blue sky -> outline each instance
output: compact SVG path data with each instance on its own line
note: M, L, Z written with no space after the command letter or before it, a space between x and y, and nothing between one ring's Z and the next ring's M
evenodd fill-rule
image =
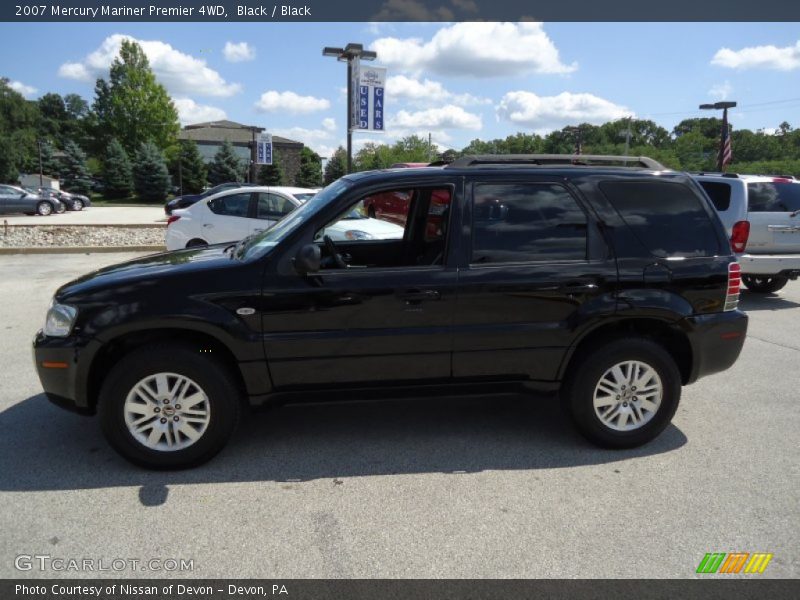
M175 99L184 123L224 118L264 127L271 132L302 141L324 156L344 141L345 66L321 55L322 46L360 42L380 53L375 64L388 66L387 135L354 135L356 147L366 141L391 141L410 132L432 137L441 147L461 148L474 138L491 139L522 131L542 133L578 122L602 122L630 114L654 120L670 130L681 119L700 115L696 105L721 99L735 99L741 106L730 113L734 127L774 129L783 119L800 128L800 31L795 23L515 23L383 23L127 23L0 23L0 72L30 99L47 92L77 93L92 101L94 78L106 72L122 35L142 40L156 74Z

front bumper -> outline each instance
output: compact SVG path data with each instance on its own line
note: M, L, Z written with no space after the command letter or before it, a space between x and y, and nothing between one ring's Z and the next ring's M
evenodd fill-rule
M73 337L63 338L46 337L40 329L33 341L33 354L35 366L44 391L49 400L61 407L83 414L94 414L95 408L90 402L88 390L88 369L94 354L99 347L98 343L91 341L85 344Z
M736 257L741 266L742 273L748 275L760 275L771 276L781 275L789 277L793 279L800 275L800 254L767 254L763 255L753 254L741 254Z
M699 315L684 319L683 325L692 348L692 366L687 383L692 383L702 377L723 371L729 368L735 363L739 356L745 341L748 324L748 317L744 312L737 310Z

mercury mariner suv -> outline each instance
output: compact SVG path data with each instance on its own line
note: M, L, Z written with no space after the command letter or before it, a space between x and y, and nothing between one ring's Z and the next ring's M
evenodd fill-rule
M181 468L203 463L223 448L245 408L272 403L325 398L374 398L440 388L473 394L506 389L557 390L578 429L591 441L604 447L629 448L644 444L666 429L676 411L683 386L733 365L744 342L748 317L737 309L741 273L724 228L706 195L690 175L671 171L644 157L513 155L462 158L446 166L394 169L350 174L333 183L268 230L234 243L157 254L94 271L58 289L34 345L35 364L46 394L55 404L87 414L97 413L108 442L129 461L152 468ZM327 233L343 220L364 218L373 196L392 193L408 204L393 215L397 234L380 240L361 236L336 241Z

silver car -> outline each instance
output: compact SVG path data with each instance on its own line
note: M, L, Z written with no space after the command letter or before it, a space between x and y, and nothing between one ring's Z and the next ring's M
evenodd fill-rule
M0 214L17 213L22 213L31 215L36 214L43 216L47 216L53 213L60 213L64 212L66 208L62 202L55 198L44 198L36 194L31 193L20 187L10 185L0 184Z

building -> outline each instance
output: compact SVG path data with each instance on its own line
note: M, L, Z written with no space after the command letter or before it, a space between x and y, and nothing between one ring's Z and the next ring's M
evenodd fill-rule
M58 178L50 177L46 175L32 174L22 174L20 177L20 185L24 187L37 188L41 187L52 188L58 190L60 189L60 182Z
M196 142L200 154L206 162L211 162L218 149L226 141L231 143L237 155L245 165L250 165L255 151L254 141L258 134L265 132L264 128L245 125L227 120L223 120L189 125L184 127L179 135L180 139L192 140ZM288 185L293 185L300 168L300 154L303 147L302 143L279 136L273 136L273 155L282 168Z

